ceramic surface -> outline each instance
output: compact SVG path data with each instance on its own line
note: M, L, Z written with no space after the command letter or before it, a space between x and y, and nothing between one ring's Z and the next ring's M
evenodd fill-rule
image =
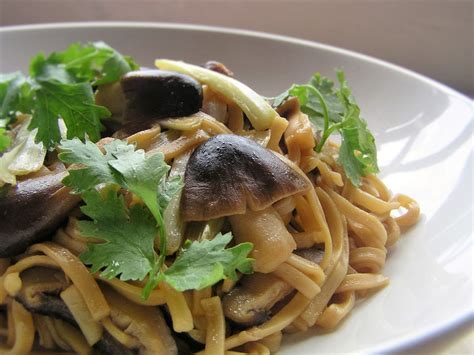
M334 78L334 68L343 68L363 113L376 137L382 178L393 191L405 193L417 199L423 212L420 222L403 236L397 245L391 249L383 273L391 278L390 285L357 305L354 310L335 332L324 334L314 331L286 337L281 354L296 354L391 351L449 330L461 322L472 319L473 313L473 223L473 103L468 98L436 82L404 69L360 54L312 42L252 32L187 25L115 23L85 23L5 28L0 31L0 72L27 70L29 59L39 51L61 50L74 41L103 40L123 53L134 56L141 65L151 67L156 57L184 60L200 64L210 59L221 61L234 71L236 77L263 95L270 96L281 92L291 84L306 82L315 70Z

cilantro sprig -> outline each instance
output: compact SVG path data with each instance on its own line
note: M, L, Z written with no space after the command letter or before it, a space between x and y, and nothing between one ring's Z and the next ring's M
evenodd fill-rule
M123 56L115 50L102 42L95 42L82 45L77 43L73 44L65 51L51 53L47 58L41 53L32 59L30 65L30 74L27 78L19 72L0 75L0 119L12 120L16 112L32 114L32 118L29 129L39 128L36 137L36 142L43 142L46 148L51 149L60 141L61 137L57 119L62 118L67 128L67 139L77 137L83 140L87 137L94 141L98 140L102 129L101 120L110 116L110 112L104 107L95 105L92 85L101 85L111 83L119 80L121 76L129 71L139 69L138 65L131 59Z
M377 157L375 140L368 128L365 120L360 117L360 109L356 102L348 85L343 71L337 71L337 77L339 84L339 88L334 88L334 82L318 73L313 76L308 84L302 85L294 84L287 90L274 99L274 106L278 107L291 96L298 98L302 110L309 118L315 127L322 130L322 136L314 150L320 152L328 138L335 133L339 133L341 137L341 145L339 153L339 160L349 180L356 186L360 185L362 177L372 173L378 173Z
M182 187L181 177L167 179L169 168L161 153L147 156L143 150L139 150L123 141L115 140L103 146L103 152L91 141L81 142L78 138L61 142L59 157L63 162L76 165L70 168L69 174L62 182L75 193L81 194L85 204L80 210L93 221L79 221L79 229L84 236L97 238L105 242L96 244L89 243L87 251L79 256L85 264L91 265L91 272L102 270L102 276L109 278L120 276L121 280L142 280L149 276L141 296L147 298L160 281L164 281L179 291L204 288L213 284L224 278L236 279L236 270L245 273L252 272L251 259L246 258L252 247L251 243L243 243L231 248L224 249L233 237L229 234L219 235L210 241L187 243L172 265L164 271L167 241L163 214L170 200ZM117 192L117 188L122 188L132 193L142 201L144 206L136 204L127 208L121 195ZM154 251L154 240L159 235L160 255ZM102 194L96 189L102 187Z

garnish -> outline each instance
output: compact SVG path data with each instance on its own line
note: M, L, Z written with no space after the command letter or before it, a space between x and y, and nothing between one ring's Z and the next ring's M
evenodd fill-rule
M247 242L239 244L233 247L225 249L225 246L231 241L232 237L231 233L222 234L218 233L213 239L209 240L186 242L183 249L174 262L163 274L163 279L170 285L178 291L183 291L193 289L199 290L212 285L225 278L228 278L235 281L237 277L236 271L247 274L252 272L252 259L246 258L252 249L252 244Z
M6 131L7 121L5 120L0 119L0 153L7 149L10 145L11 143L11 137L8 135Z
M104 153L91 141L81 142L78 138L61 142L59 157L64 163L77 164L77 169L71 168L63 183L72 189L73 193L81 193L86 205L81 210L94 221L80 221L79 229L83 235L104 240L104 244L89 244L89 250L80 256L84 264L91 264L93 272L103 269L102 276L112 278L120 275L121 280L143 280L148 274L148 280L141 295L146 298L162 279L178 290L201 288L206 287L226 277L235 278L235 270L251 272L250 260L246 258L253 246L249 243L244 243L232 248L224 249L231 239L230 235L223 236L216 240L188 244L168 270L163 270L167 244L163 213L174 194L182 188L181 178L166 179L170 168L164 160L163 154L159 153L147 156L143 150L135 150L134 146L118 139L103 145ZM142 201L145 206L137 204L127 208L122 197L115 191L119 187L129 191ZM160 256L154 251L154 240L159 235ZM103 196L97 190L98 186L105 186Z
M30 64L30 77L25 77L20 73L7 74L0 77L0 99L1 105L0 118L12 118L16 112L32 114L32 118L29 129L37 128L36 142L42 142L47 149L53 148L61 139L58 119L62 118L67 128L67 139L77 137L83 140L87 137L93 141L97 141L100 137L100 132L102 128L101 119L109 117L110 113L106 108L94 104L94 99L92 85L101 85L117 81L126 72L137 69L138 65L128 58L123 56L103 42L96 42L83 45L74 43L64 52L54 52L46 58L42 53L33 58Z
M174 71L188 75L203 83L207 84L214 90L222 94L230 100L235 102L244 112L254 127L259 130L262 130L270 128L274 120L278 115L272 107L259 95L253 90L244 84L230 77L205 68L183 62L164 59L157 59L154 64L161 69Z
M339 155L339 160L347 176L355 186L360 186L362 177L379 171L374 137L368 129L366 121L360 117L360 109L355 100L348 85L343 71L336 71L339 84L339 89L334 88L334 84L331 80L316 73L307 85L293 85L286 91L274 99L274 106L278 107L290 96L297 97L301 106L301 111L308 115L315 127L322 130L322 137L315 149L319 153L331 134L338 132L341 136L341 145Z
M7 130L8 125L12 120L15 111L26 111L31 104L31 100L32 100L30 87L23 75L19 72L8 74L0 74L0 153L6 150L11 145L12 141L11 137L8 135Z

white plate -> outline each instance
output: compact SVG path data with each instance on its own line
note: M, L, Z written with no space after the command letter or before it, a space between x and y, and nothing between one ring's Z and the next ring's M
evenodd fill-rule
M473 220L473 148L472 141L474 109L472 101L458 93L436 82L404 69L366 56L324 45L290 38L244 31L185 25L122 23L82 23L5 28L0 31L0 72L26 70L30 57L41 51L47 52L63 49L73 41L103 40L122 52L134 56L143 66L152 66L154 57L164 57L198 63L213 59L221 61L234 71L238 78L267 97L279 93L293 83L305 83L315 70L332 76L334 67L343 68L377 141L382 176L392 191L407 193L419 201L424 215L418 225L405 235L390 252L384 272L392 280L389 286L360 303L337 330L328 334L308 333L287 338L282 349L283 354L308 353L375 352L399 349L431 336L448 331L461 322L473 318L472 282Z

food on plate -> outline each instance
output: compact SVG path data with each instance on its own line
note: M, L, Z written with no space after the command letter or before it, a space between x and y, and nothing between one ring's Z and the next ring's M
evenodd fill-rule
M174 354L277 353L284 333L302 332L314 326L333 330L350 312L356 301L389 284L381 272L390 246L397 242L402 231L417 222L420 212L417 202L405 195L393 195L378 177L376 145L342 71L337 71L337 83L316 73L306 85L294 85L276 98L265 98L235 78L233 73L222 63L211 61L202 66L164 59L156 60L157 69L145 69L102 42L72 45L65 51L33 57L28 77L19 72L0 76L0 347L3 353L15 354L36 351L118 354ZM328 139L338 133L338 142Z

